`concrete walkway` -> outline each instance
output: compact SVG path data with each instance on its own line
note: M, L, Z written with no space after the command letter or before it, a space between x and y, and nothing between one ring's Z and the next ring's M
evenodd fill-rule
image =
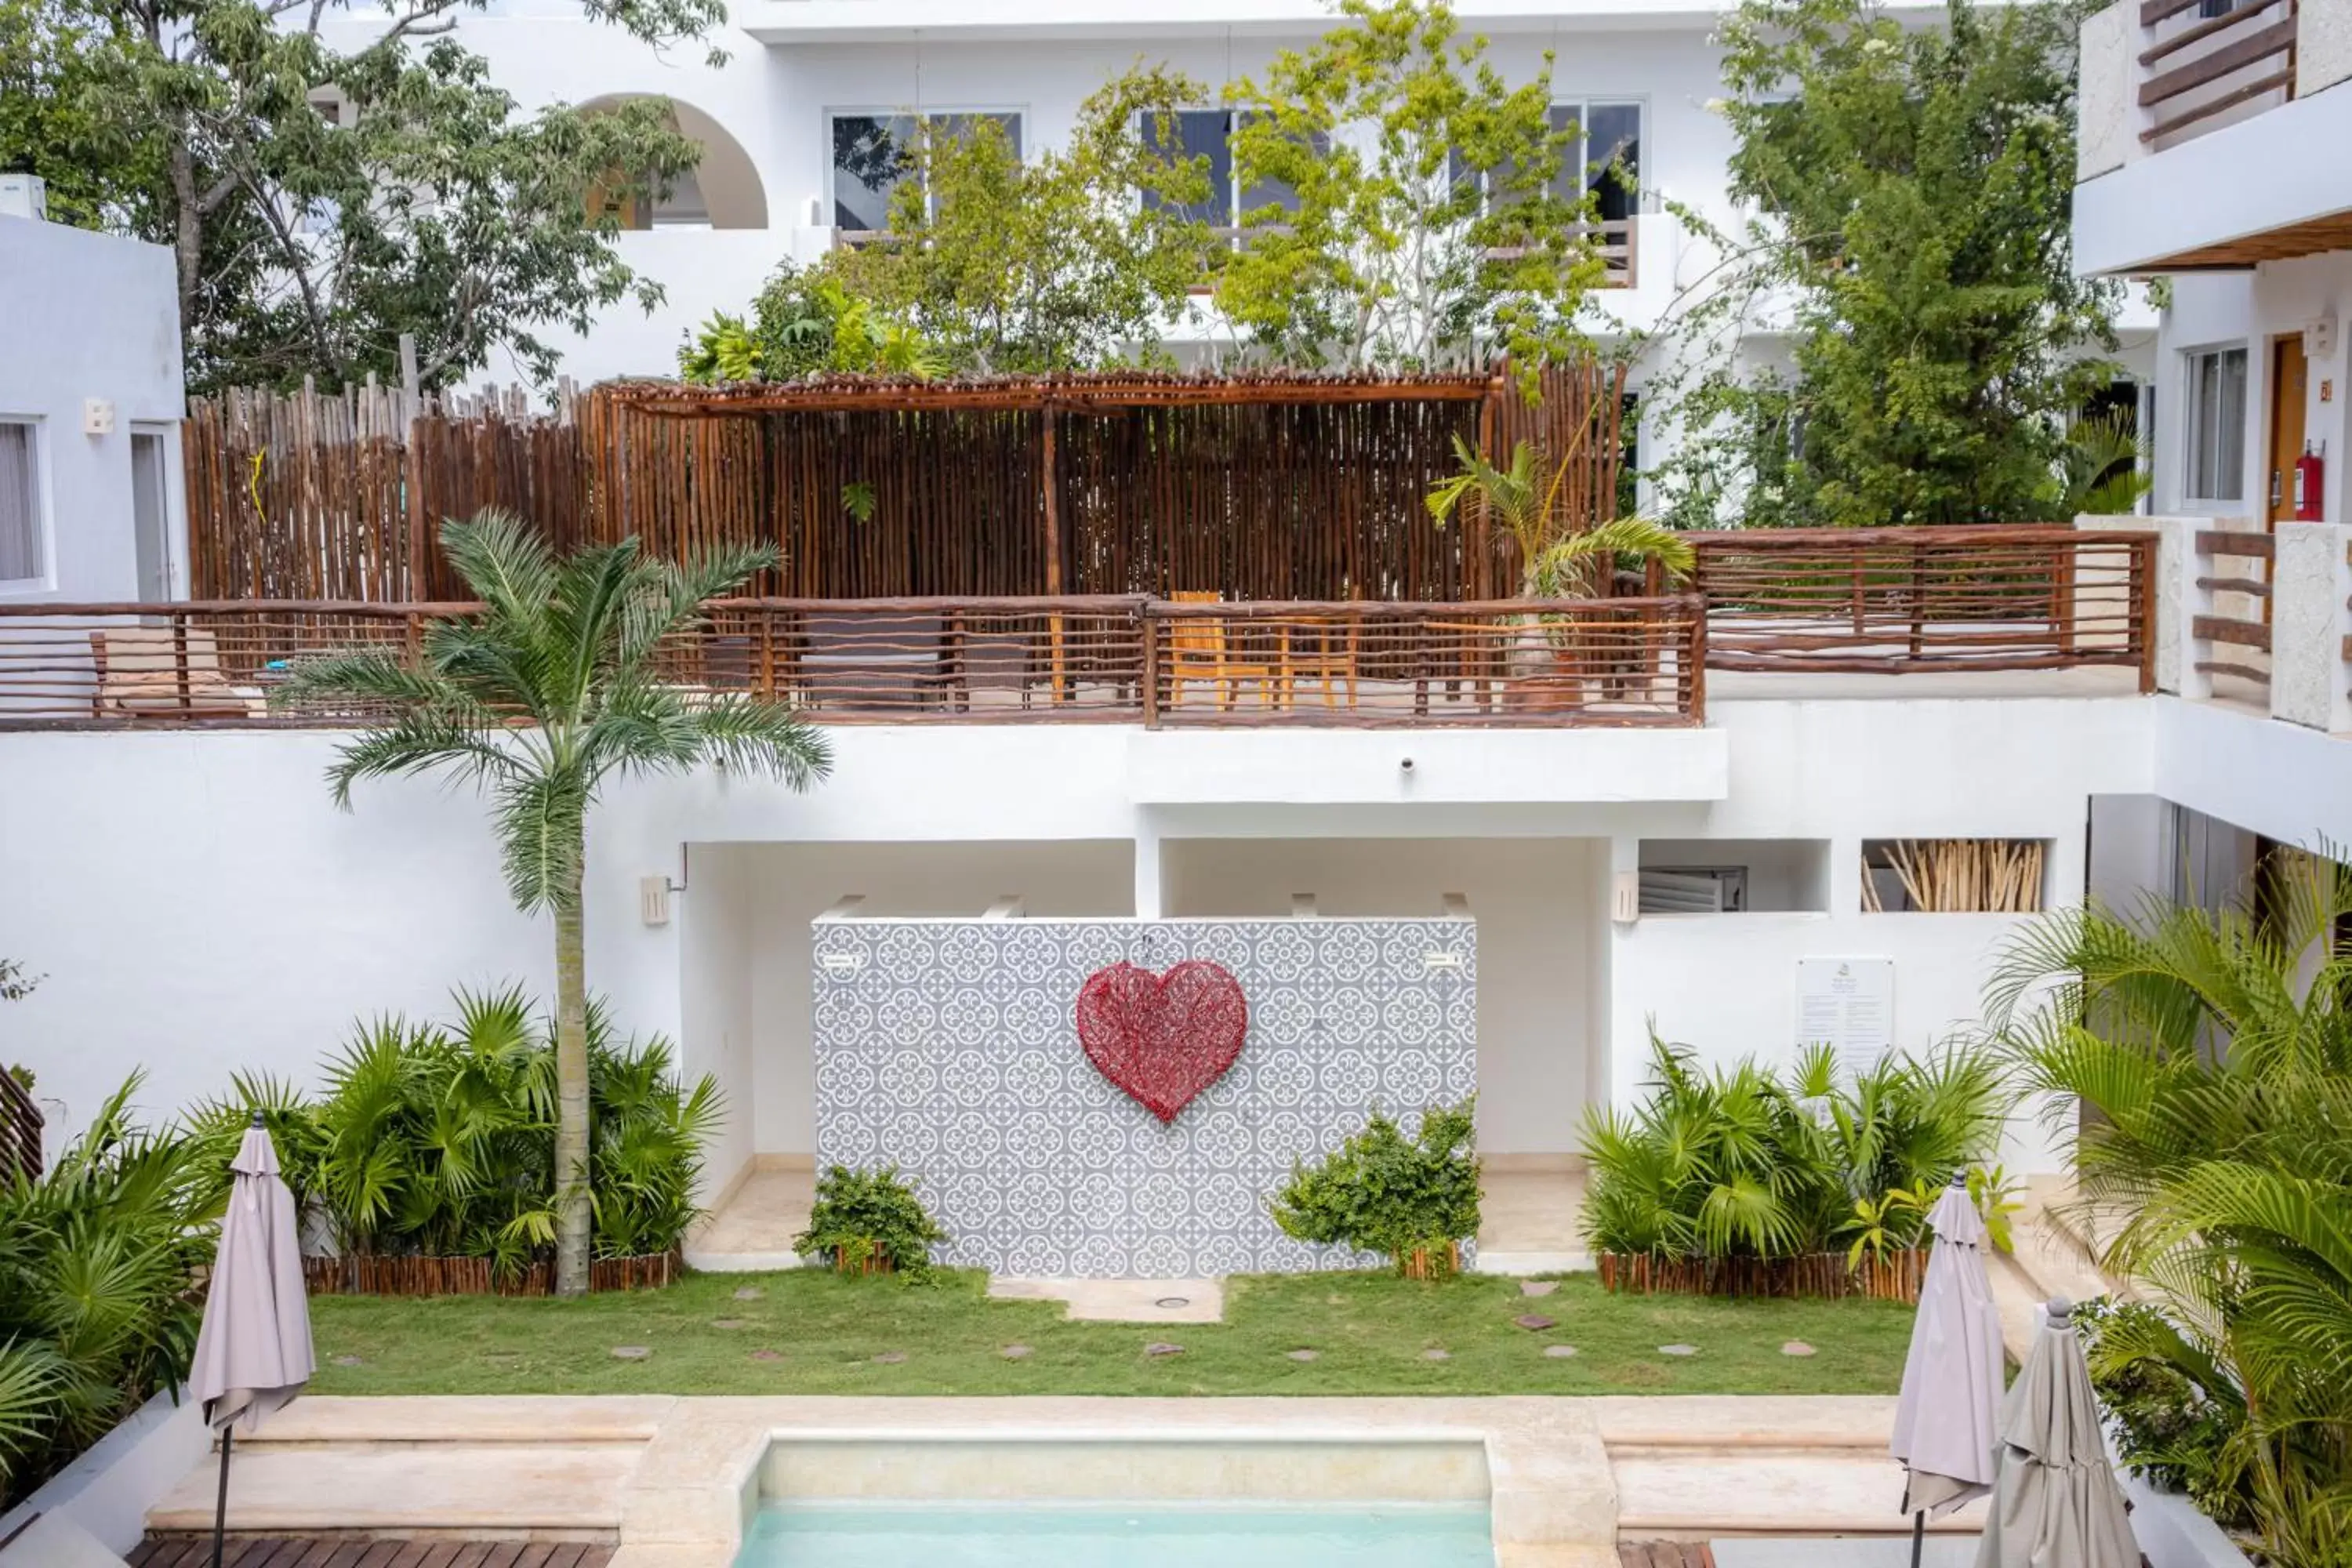
M1732 1533L1899 1534L1901 1475L1885 1450L1892 1399L1763 1396L1439 1399L630 1398L304 1398L239 1445L229 1500L233 1530L286 1534L361 1530L387 1534L598 1542L619 1546L612 1568L726 1568L763 1485L829 1496L920 1496L950 1483L958 1497L1388 1496L1405 1476L1422 1484L1479 1485L1492 1503L1500 1568L1612 1568L1619 1534L1693 1539ZM200 1464L149 1517L155 1531L198 1530L209 1521L215 1469ZM1936 1527L1963 1534L1978 1527L1970 1510ZM780 1442L792 1458L765 1462Z

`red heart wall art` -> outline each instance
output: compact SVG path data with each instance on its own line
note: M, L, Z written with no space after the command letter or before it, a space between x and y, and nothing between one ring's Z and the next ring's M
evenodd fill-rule
M1085 1054L1103 1076L1167 1124L1184 1106L1229 1069L1242 1048L1247 1027L1247 1005L1238 982L1222 965L1191 959L1174 965L1163 976L1123 962L1091 974L1081 988L1076 1006L1076 1027Z

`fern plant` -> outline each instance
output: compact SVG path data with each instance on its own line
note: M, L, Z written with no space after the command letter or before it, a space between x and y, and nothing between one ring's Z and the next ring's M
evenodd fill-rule
M844 1273L889 1272L921 1279L929 1270L931 1247L949 1239L895 1165L860 1171L835 1164L817 1180L809 1225L793 1242L793 1250L802 1257L822 1258Z
M1434 1106L1423 1112L1416 1133L1409 1136L1399 1123L1376 1110L1362 1131L1348 1138L1339 1150L1313 1166L1295 1162L1292 1175L1272 1199L1273 1217L1285 1234L1304 1242L1344 1247L1387 1255L1402 1271L1444 1273L1453 1269L1459 1240L1475 1236L1480 1224L1480 1165L1475 1152L1474 1100L1454 1107Z

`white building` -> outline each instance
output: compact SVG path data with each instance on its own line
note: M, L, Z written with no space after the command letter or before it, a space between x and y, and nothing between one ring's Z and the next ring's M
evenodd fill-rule
M0 315L0 606L56 602L148 602L184 595L187 580L179 424L185 411L174 265L163 247L43 221L22 197L22 214L0 205L0 279L5 279L8 306Z

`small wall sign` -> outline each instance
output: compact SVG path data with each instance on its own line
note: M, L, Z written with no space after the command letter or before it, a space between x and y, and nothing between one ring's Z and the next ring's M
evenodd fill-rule
M1797 976L1797 1045L1828 1044L1841 1066L1851 1071L1868 1068L1885 1058L1893 1047L1894 961L1884 956L1799 959Z

